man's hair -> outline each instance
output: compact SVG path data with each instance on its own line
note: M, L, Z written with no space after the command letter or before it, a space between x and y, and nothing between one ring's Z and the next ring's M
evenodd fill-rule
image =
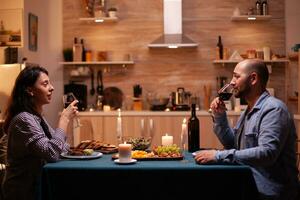
M247 60L246 61L246 66L249 72L256 72L258 75L261 83L264 88L266 88L269 77L269 73L268 69L266 65L262 60L256 59L249 59Z

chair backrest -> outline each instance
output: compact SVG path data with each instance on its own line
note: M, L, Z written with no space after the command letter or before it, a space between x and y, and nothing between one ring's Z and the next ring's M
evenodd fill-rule
M296 151L297 159L297 165L299 172L300 172L300 149L299 151L300 147L300 139L298 139L296 144L296 148L297 152ZM299 174L298 172L298 178L300 182L300 173Z

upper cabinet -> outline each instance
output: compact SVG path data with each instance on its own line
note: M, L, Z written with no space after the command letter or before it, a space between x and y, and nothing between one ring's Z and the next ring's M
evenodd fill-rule
M23 46L23 9L0 9L0 46L4 46L21 47Z

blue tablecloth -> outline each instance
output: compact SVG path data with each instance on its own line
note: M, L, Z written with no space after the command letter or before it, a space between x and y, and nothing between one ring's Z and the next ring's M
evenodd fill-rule
M242 200L252 200L256 199L257 191L250 167L245 166L235 165L200 165L196 164L191 154L187 152L184 160L174 161L140 161L131 165L119 165L114 163L110 155L104 155L100 158L91 160L62 160L56 163L50 163L44 166L42 178L42 199L56 200L61 199L101 199L105 197L110 196L114 199L121 197L136 199L177 199L180 197L198 199L219 199Z

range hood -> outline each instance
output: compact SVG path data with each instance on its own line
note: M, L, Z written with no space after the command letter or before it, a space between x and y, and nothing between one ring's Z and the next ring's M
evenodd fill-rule
M165 47L169 48L188 47L196 47L199 45L186 36L182 34L182 0L165 0L163 1L164 23L164 34L157 39L152 42L153 43L148 44L148 47L153 48L160 48Z

